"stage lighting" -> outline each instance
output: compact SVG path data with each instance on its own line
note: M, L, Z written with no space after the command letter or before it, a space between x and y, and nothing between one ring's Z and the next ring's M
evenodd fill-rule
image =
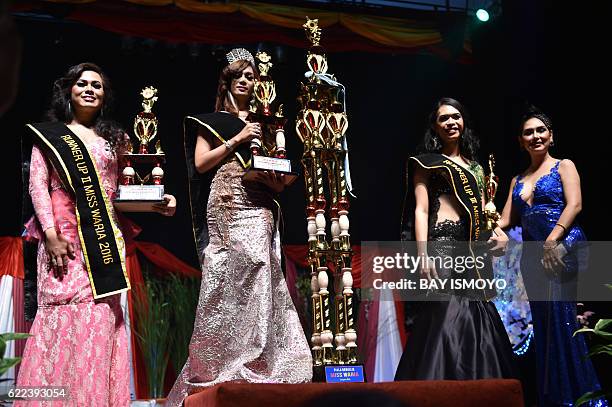
M476 17L477 17L479 21L484 22L488 21L490 17L488 12L484 9L478 9L476 12Z

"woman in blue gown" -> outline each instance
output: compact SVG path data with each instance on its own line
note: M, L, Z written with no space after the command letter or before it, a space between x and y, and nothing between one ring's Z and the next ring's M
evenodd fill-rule
M581 209L580 179L574 163L567 159L559 160L550 155L549 148L555 144L551 120L543 113L533 109L523 116L519 145L530 155L530 166L521 174L513 178L499 225L504 228L521 223L524 243L521 261L521 270L529 296L532 315L536 350L538 406L571 406L583 394L600 388L592 363L586 356L588 348L582 335L572 336L578 328L576 304L576 280L586 254L586 235L575 220ZM605 400L592 401L591 406L608 406Z

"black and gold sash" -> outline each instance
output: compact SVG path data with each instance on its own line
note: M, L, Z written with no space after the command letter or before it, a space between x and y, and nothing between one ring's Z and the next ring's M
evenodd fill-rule
M437 169L445 170L449 176L450 183L456 197L468 216L469 220L470 231L469 235L470 241L486 240L480 231L483 224L483 218L481 197L477 181L475 177L471 172L444 155L440 154L431 153L409 158L426 170Z
M190 116L186 116L184 125L186 134L195 131L195 135L189 135L189 138L197 138L197 127L201 126L205 128L215 137L223 143L235 136L245 127L246 123L235 115L225 112L213 112L215 113L201 114ZM242 143L235 148L233 153L244 168L249 168L251 164L251 155L249 143ZM195 143L193 150L195 152Z
M210 183L215 172L211 171L201 175L196 170L194 157L198 134L198 130L201 126L206 129L216 138L223 143L236 135L245 127L246 123L233 114L225 112L214 112L205 114L189 115L184 118L184 145L189 185L189 189L195 249L198 254L200 264L203 260L202 256L204 248L208 245L208 232L206 218L206 210ZM249 143L242 143L233 150L234 155L245 169L251 167L251 155Z
M468 248L470 256L482 255L486 257L488 249L485 242L489 239L491 231L483 231L484 219L481 194L476 177L471 171L456 163L448 157L441 154L431 153L409 158L426 170L440 169L448 174L448 180L455 196L469 219L469 236ZM493 279L492 263L489 257L482 268L476 265L463 273L464 279ZM496 291L485 287L483 290L471 289L456 291L455 294L489 300L495 297Z
M78 230L85 262L95 300L131 289L125 266L124 249L125 245L112 216L112 205L102 185L101 180L93 159L84 144L65 124L57 122L46 122L26 125L34 134L35 142L45 153L59 175L66 190L71 192L75 195Z

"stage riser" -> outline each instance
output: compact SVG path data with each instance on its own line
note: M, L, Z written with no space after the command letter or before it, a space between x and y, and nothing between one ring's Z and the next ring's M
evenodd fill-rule
M455 381L415 381L380 383L332 384L317 383L303 384L248 384L230 383L220 384L189 396L185 401L185 407L284 407L317 406L315 399L325 398L336 392L342 392L349 398L356 392L375 392L382 393L400 401L407 406L432 407L524 407L521 383L516 380L496 380Z

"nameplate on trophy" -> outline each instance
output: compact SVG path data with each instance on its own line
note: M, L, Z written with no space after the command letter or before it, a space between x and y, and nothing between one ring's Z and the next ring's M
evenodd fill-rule
M163 185L120 185L117 192L117 197L114 201L114 205L120 210L124 212L152 212L155 204L163 203L164 187Z
M252 168L260 170L270 170L280 172L291 173L291 164L290 160L273 157L259 156L252 156Z
M252 156L251 167L246 172L243 178L249 181L258 181L258 173L262 172L273 171L278 175L284 175L284 184L287 186L293 183L297 179L299 174L291 171L291 164L290 160L273 157L261 156Z
M365 382L363 367L362 365L332 365L328 366L325 366L325 379L326 383L361 383Z

